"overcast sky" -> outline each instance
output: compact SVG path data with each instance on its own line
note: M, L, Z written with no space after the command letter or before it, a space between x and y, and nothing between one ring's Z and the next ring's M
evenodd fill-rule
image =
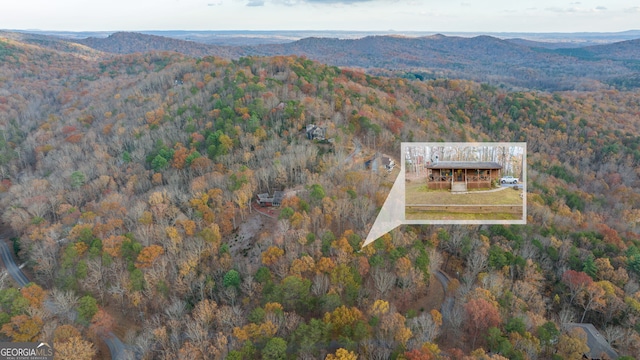
M8 0L3 2L0 12L0 28L25 30L29 29L83 31L148 30L345 30L378 31L509 32L613 32L640 28L640 2L624 0L584 0L576 1L554 0L364 0L115 0L103 1L71 0Z

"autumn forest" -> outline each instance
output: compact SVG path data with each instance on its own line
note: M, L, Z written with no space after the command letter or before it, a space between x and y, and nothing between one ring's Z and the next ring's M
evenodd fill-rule
M0 277L0 341L51 341L60 359L112 358L104 338L115 335L124 345L124 359L579 359L590 351L584 331L567 328L568 323L592 323L621 358L640 358L640 90L557 91L516 90L465 80L374 76L362 70L327 65L298 56L194 57L172 52L111 54L68 42L26 43L0 32L0 203L3 239L32 283L19 287L5 271ZM400 159L400 142L527 142L527 225L402 225L362 249L362 244L395 179L395 174L366 167L365 162L381 153ZM256 195L279 191L285 195L279 207L257 205ZM305 131L310 123L325 128L326 139L310 139ZM437 276L447 276L446 287Z

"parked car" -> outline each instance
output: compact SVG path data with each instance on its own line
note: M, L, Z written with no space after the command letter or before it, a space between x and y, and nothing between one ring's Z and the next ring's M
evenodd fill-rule
M503 184L508 184L506 183L513 184L517 184L519 181L519 179L512 176L504 176L506 177L502 177L500 181Z

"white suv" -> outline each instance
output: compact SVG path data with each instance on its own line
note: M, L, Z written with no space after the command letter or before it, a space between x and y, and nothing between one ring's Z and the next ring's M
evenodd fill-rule
M512 176L504 176L506 177L502 177L500 181L503 184L509 183L512 184L516 184L519 182L518 178L516 178Z

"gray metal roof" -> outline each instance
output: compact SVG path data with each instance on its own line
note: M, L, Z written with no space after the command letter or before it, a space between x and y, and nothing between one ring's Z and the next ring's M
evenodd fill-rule
M590 349L588 355L590 359L602 359L601 355L604 354L611 359L617 359L619 356L606 340L592 324L588 323L566 323L562 325L568 330L577 327L583 329L587 336L587 344Z
M274 202L278 202L278 203L282 201L284 197L284 192L282 191L274 191L274 195L273 198Z
M463 161L438 161L440 162L429 164L425 168L434 169L500 169L503 167L501 165L495 162L485 162Z

